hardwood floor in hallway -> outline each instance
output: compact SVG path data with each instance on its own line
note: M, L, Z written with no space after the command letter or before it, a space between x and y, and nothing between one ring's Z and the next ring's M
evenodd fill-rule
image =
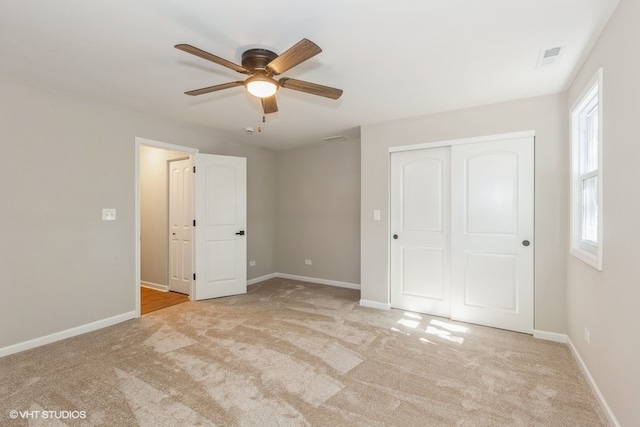
M140 286L141 298L141 316L158 310L189 301L189 297L188 295L175 292L164 292Z

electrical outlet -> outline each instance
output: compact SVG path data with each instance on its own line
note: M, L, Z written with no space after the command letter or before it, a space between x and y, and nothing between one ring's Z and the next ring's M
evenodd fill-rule
M584 328L584 338L587 343L591 342L590 341L590 334L589 330L585 327Z
M306 259L305 262L306 265L312 265L312 260L308 259Z
M106 209L102 209L102 220L107 221L117 220L116 219L116 209L108 209L104 208Z
M256 265L256 261L250 261L249 264L250 267L255 267Z

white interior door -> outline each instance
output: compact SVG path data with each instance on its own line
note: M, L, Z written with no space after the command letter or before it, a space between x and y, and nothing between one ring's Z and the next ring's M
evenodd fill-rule
M246 293L247 286L246 281L246 158L201 154L196 154L195 159L196 171L195 175L196 215L195 239L196 243L196 278L192 299L199 300Z
M449 146L440 148L426 149L393 153L391 157L391 230L393 234L391 242L391 307L449 317L450 315L450 195Z
M192 167L190 159L169 161L169 265L169 290L186 294L190 294L193 272L192 249L192 239L193 207L192 196L193 192L192 185Z
M492 142L459 145L451 147L452 189L452 308L451 315L452 319L528 333L533 333L533 277L534 255L533 245L534 209L534 151L533 136Z

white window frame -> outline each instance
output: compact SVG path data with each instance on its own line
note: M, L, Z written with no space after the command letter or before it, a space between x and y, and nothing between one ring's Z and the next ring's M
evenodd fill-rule
M601 271L603 266L603 136L603 71L601 67L588 84L570 110L571 128L571 217L570 254ZM583 219L584 184L587 179L597 178L596 196L597 200L597 241L590 240L583 237L583 230L585 226ZM597 168L583 173L581 153L587 149L588 130L586 125L588 114L597 108L598 118L597 145Z

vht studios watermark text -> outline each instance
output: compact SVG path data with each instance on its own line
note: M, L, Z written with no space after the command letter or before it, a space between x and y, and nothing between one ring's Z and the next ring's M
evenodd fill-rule
M8 412L11 419L82 419L86 419L86 411L74 411L62 410L58 411L54 410L12 410Z

